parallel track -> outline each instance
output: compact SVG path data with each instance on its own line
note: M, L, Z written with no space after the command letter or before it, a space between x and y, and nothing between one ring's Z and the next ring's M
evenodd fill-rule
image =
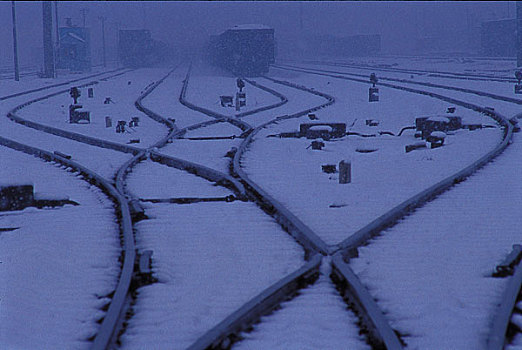
M501 144L487 155L478 161L436 185L403 203L389 212L387 216L379 218L379 222L375 221L336 247L328 247L310 230L289 212L285 213L286 209L267 194L256 184L250 180L241 168L241 158L256 133L268 125L288 118L297 118L334 103L334 98L321 93L304 87L289 83L271 79L274 83L283 84L328 98L326 103L297 113L276 118L269 122L255 128L239 120L239 115L234 118L228 117L202 108L183 101L190 74L187 74L180 99L182 103L189 107L216 118L216 122L228 122L240 128L245 132L246 136L234 158L234 172L240 178L241 182L214 171L214 176L222 176L222 179L227 179L238 196L247 196L257 201L271 212L277 211L276 219L305 247L310 262L314 262L312 270L307 269L302 273L286 278L286 282L279 282L279 287L272 286L268 290L280 290L281 286L290 285L303 276L309 276L311 271L317 271L317 253L328 255L341 252L345 259L349 257L357 247L364 243L371 237L381 232L383 228L388 227L414 208L419 206L450 187L455 183L460 182L501 152L508 144L513 127L499 114L469 103L429 92L387 84L381 85L416 93L427 95L482 112L497 120L505 129L504 138ZM105 141L92 138L83 139L87 136L78 136L71 133L60 131L51 132L57 134L101 147L116 149L123 152L131 153L136 156L118 171L117 186L119 190L103 185L105 191L111 193L118 202L121 210L122 220L122 229L124 238L126 230L132 242L132 224L130 220L130 214L127 202L131 199L123 197L122 191L124 176L132 166L150 154L151 159L166 163L173 163L167 157L149 149L140 149L132 147L112 144ZM284 292L260 308L254 309L254 305L245 307L219 325L194 345L191 349L208 348L213 348L221 344L227 344L240 330L248 327L262 315L267 313L289 295ZM379 325L381 317L376 322L374 315L379 313L378 309L368 313L368 305L372 306L372 301L365 299L369 293L362 291L350 292L348 298L359 303L358 312L370 331L373 344L385 344L388 349L402 348L394 333L386 329L386 325ZM136 103L137 107L152 118L164 123L171 129L169 135L155 145L156 148L165 145L168 139L178 137L188 130L211 124L212 122L201 123L178 130L166 119L145 108L141 105L141 99L152 92L155 87L162 82L158 82L144 93ZM129 250L129 260L125 252L124 269L129 272L131 277L120 283L131 285L135 257L130 252L130 248L135 252L133 244L125 242L125 250ZM338 272L346 268L345 263L338 253L334 261L334 276L342 284L348 273ZM112 329L104 332L110 334L104 337L107 341L95 341L93 348L99 349L108 347L116 329L116 325ZM114 317L106 316L107 324L121 322L122 313L125 296L123 296L120 310L113 313ZM43 152L32 150L33 153L39 153L44 157L53 157L56 161L72 163L60 157ZM2 143L21 150L25 147L2 138ZM194 169L195 164L188 164L181 160L176 160L180 168L186 168ZM340 78L330 74L302 69L297 69L302 72ZM16 111L28 104L24 104L10 113L11 118L16 119ZM345 79L367 83L366 80L343 77ZM270 108L276 108L284 103L284 96L280 97L282 102ZM79 169L86 172L80 165L72 164ZM267 109L252 111L251 115ZM22 95L16 94L5 98L10 98ZM42 90L36 89L25 93L29 93ZM207 174L207 178L215 180L217 177L212 178ZM275 291L266 293L274 296ZM87 177L97 179L93 174ZM200 171L196 170L196 174L201 175ZM125 293L127 295L129 288L127 287ZM130 257L132 257L132 267L131 267ZM294 288L290 294L295 292ZM352 276L348 279L353 280ZM53 130L44 130L48 132ZM96 182L101 180L92 180Z

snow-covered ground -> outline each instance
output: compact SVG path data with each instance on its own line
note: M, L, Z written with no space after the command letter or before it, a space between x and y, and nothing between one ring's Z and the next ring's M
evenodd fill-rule
M266 137L282 132L297 131L300 123L309 122L308 117L279 123L263 130L257 135L242 160L242 164L249 176L278 200L284 204L324 239L328 244L336 244L398 204L471 163L490 151L501 139L501 129L485 129L471 132L462 130L448 136L443 147L436 149L424 149L405 153L405 146L420 141L413 136L413 131L407 131L400 137L385 135L368 138L349 136L325 143L324 150L313 150L309 148L311 140L290 138ZM414 125L415 116L443 114L448 104L442 101L391 89L381 89L381 102L367 103L367 87L363 84L337 80L313 75L300 74L292 80L336 96L337 104L316 113L320 121L343 122L350 126L350 131L378 135L378 131L392 131L395 135L404 126ZM336 164L347 159L352 162L352 183L339 185L337 174L331 175L322 172L321 165ZM476 112L458 108L456 114L462 116L465 122L481 123L493 125L492 120ZM374 127L366 126L365 119L377 119L380 126ZM370 153L361 153L360 150L375 150Z
M220 96L233 96L235 102L235 95L238 90L236 82L236 77L231 76L229 77L218 74L212 73L204 69L193 68L186 94L187 101L221 114L229 116L233 116L238 113L235 107L222 107L220 101ZM260 89L247 83L243 90L246 95L246 106L242 107L240 112L250 111L261 107L278 103L281 99L268 92Z
M119 230L112 202L98 189L53 164L44 162L36 158L0 146L0 157L2 164L0 171L0 181L5 184L22 181L33 183L35 192L42 193L42 198L68 197L80 205L40 209L30 207L20 211L0 212L0 228L19 228L13 231L0 232L0 320L0 347L7 349L57 349L88 348L88 338L96 334L99 327L96 321L105 314L99 309L111 300L104 297L114 290L119 273L118 259L120 253Z
M163 349L167 345L172 349L185 349L206 332L253 297L286 275L298 269L303 263L303 252L299 245L269 217L253 204L235 201L231 203L207 203L176 205L168 204L146 204L146 214L150 217L136 225L138 249L153 249L153 269L160 282L139 289L134 315L122 339L122 349Z
M414 75L412 79L411 73L391 72L376 72L378 78L381 78L383 82L401 86L407 86L421 90L432 91L439 94L452 97L474 103L480 106L492 106L497 111L509 118L516 114L520 113L522 109L521 105L499 100L494 100L489 97L482 96L440 88L431 87L415 84L409 84L405 82L389 81L383 78L387 78L409 80L413 82L423 82L469 89L512 98L522 101L521 95L514 94L514 84L508 82L486 81L481 81L462 79L451 79L436 77L432 77L428 75ZM297 67L319 69L333 72L358 74L368 76L373 70L348 67L325 65L312 65L296 64ZM386 98L382 95L387 89L379 86L382 101ZM334 77L328 79L337 80ZM326 73L335 75L337 73ZM355 78L362 79L360 76Z
M300 123L311 121L306 117L282 122L259 131L241 161L248 175L332 245L337 243L399 203L484 155L501 140L500 128L449 133L443 148L405 152L404 146L418 141L409 130L400 137L378 135L380 130L396 133L404 126L413 125L415 117L445 113L449 103L381 86L379 103L368 103L368 84L281 70L272 68L270 76L310 87L334 96L337 103L315 113L320 121L345 122L349 131L378 136L365 138L354 136L328 142L322 151L307 149L311 140L267 136L297 130ZM518 136L504 154L467 180L411 215L360 250L360 257L350 263L376 298L394 328L402 333L409 348L451 349L482 348L506 280L488 277L517 240L518 206L522 190L517 182L520 141ZM122 338L122 348L185 348L258 293L303 264L303 251L295 241L253 203L235 202L230 203L164 204L143 203L148 219L134 224L138 249L153 249L153 271L159 282L139 289L132 319ZM42 210L31 209L0 214L0 227L20 226L19 230L2 233L0 276L12 282L0 286L0 344L12 348L78 348L88 348L87 338L95 334L104 299L97 298L112 291L119 271L117 259L120 250L113 206L100 191L64 171L17 152L1 149L2 165L7 164L3 179L14 179L21 174L36 174L37 191L66 193L81 206ZM317 282L254 328L237 347L250 349L269 348L294 349L368 347L357 333L355 319L335 291L325 273ZM79 101L94 114L92 125L69 125L64 114L71 99L66 93L24 109L19 113L28 119L122 143L138 137L143 148L166 136L167 129L137 111L133 103L147 85L165 75L168 69L142 69L96 84L94 99L88 100L85 88ZM58 150L109 179L130 155L82 144L21 126L5 118L7 111L19 104L67 86L5 100L0 107L0 135L52 151ZM232 192L195 176L147 160L138 164L128 176L126 190L142 199L227 196ZM193 140L189 138L241 135L239 128L221 123L192 131L159 151L228 173L229 160L225 154L243 139ZM179 66L142 104L163 116L174 118L179 128L212 119L179 104L178 98L187 67ZM223 77L194 68L187 93L188 101L223 114L235 115L235 111L219 106L219 95L235 93L235 77ZM324 98L258 77L254 80L283 94L289 101L281 107L242 118L252 125L259 125L280 116L295 113L327 102ZM393 59L375 61L397 67L486 72L511 76L510 64L503 62L437 60ZM412 86L494 108L509 117L519 112L520 105L442 89ZM511 83L461 81L417 75L413 79L484 90L513 97ZM105 114L113 116L113 123L140 115L141 124L135 133L120 135L105 127ZM352 163L352 183L340 186L337 174L322 173L321 166L349 159ZM279 102L279 98L247 84L247 110ZM21 82L1 85L0 96L49 83L27 77ZM457 106L457 113L465 122L496 125L490 118ZM369 74L368 70L304 64L300 66ZM406 73L382 72L382 76L408 78ZM35 307L39 311L34 324L27 321ZM365 119L379 120L378 127L366 126ZM103 99L110 96L116 103L104 106Z
M17 114L23 118L69 131L119 143L128 143L132 140L139 140L139 144L132 144L141 147L149 147L161 137L166 135L168 130L165 126L151 119L136 109L134 103L148 85L160 79L167 74L168 69L139 69L99 83L93 86L94 98L88 98L87 88L80 89L81 95L77 102L83 106L82 110L90 111L90 124L69 124L69 106L73 101L68 92L59 95L42 101L36 102L24 108ZM116 133L116 126L119 120L126 121L125 133ZM139 117L139 127L129 127L129 122L134 117ZM112 126L107 128L105 119L108 115L112 120ZM105 98L110 98L113 103L105 104Z
M198 112L192 111L179 103L179 98L188 67L185 65L181 65L175 69L167 79L155 89L153 93L146 97L142 102L143 106L152 110L165 118L172 118L176 120L176 127L181 128L198 123L213 119Z
M214 185L206 180L186 172L176 169L148 160L138 164L133 168L132 173L127 176L126 186L126 190L136 197L143 199L160 199L190 197L223 197L233 194L227 188Z
M404 338L410 349L483 349L495 311L508 280L490 277L496 267L511 250L512 244L521 242L519 228L522 224L519 205L522 194L522 186L516 177L522 172L521 163L522 141L517 134L514 143L500 156L467 180L415 212L359 250L359 258L351 260L351 265L375 297L395 329L408 336Z

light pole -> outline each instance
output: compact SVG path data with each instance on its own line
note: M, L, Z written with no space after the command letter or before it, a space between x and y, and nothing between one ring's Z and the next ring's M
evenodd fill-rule
M12 3L12 14L13 34L13 40L14 60L14 75L15 81L19 81L19 75L18 56L17 43L16 22L15 5L15 1L13 0Z
M103 66L106 67L106 53L105 34L105 23L106 17L102 16L97 17L100 19L102 26L102 39L103 57Z
M83 24L83 28L85 28L86 24L86 14L88 10L86 8L82 8L81 10L80 8L81 15L82 13Z
M58 1L54 1L55 15L55 29L56 33L55 52L55 67L57 67L60 60L59 58L60 44L59 30L58 9ZM57 78L57 72L55 69L55 75Z
M516 13L517 41L516 45L517 51L517 67L522 67L522 4L519 0L516 3Z
M46 78L54 78L54 49L53 45L52 24L52 3L48 1L42 1L43 33L44 60L44 73Z

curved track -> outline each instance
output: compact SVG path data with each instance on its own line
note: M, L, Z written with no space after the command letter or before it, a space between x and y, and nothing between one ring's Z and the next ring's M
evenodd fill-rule
M185 97L190 75L187 73L180 96L180 102L190 108L216 119L178 129L173 122L143 106L142 100L166 79L168 75L145 91L136 102L137 108L155 120L164 124L169 128L169 133L153 146L145 149L121 145L28 122L16 116L16 112L28 104L17 107L9 114L12 119L32 127L100 147L115 149L121 152L131 153L135 156L119 169L116 180L116 188L80 165L58 156L35 149L29 151L65 163L85 173L87 177L107 191L119 204L125 253L124 266L120 284L102 324L101 330L92 346L97 349L106 348L113 342L125 317L125 307L129 302L128 295L132 281L136 281L135 253L131 215L128 202L136 210L136 198L125 193L125 175L141 161L147 159L191 172L210 181L227 185L235 194L236 198L244 199L249 198L257 202L260 207L275 218L305 249L308 263L297 271L283 278L236 311L193 344L191 349L215 348L228 345L239 338L241 331L247 329L264 315L269 313L287 298L294 296L297 290L315 281L318 275L322 255L334 255L332 276L361 319L362 324L369 334L370 343L376 346L384 346L390 349L398 349L402 346L394 331L390 328L382 313L346 262L362 244L412 211L463 180L503 151L511 138L512 126L504 117L495 112L473 104L435 93L391 84L381 85L415 93L427 95L489 115L504 127L504 137L497 147L477 161L398 206L336 246L328 246L308 227L249 178L242 168L241 159L258 132L266 127L288 119L298 118L333 104L335 100L332 96L298 85L267 77L271 82L325 98L327 102L289 115L279 116L254 128L240 119L284 105L289 100L283 95L254 81L247 81L252 85L275 95L280 99L279 103L231 117L209 110L186 101ZM233 174L240 180L210 168L159 153L157 149L190 131L221 122L227 122L241 129L244 138L233 158ZM6 140L1 141L11 147L27 151L25 146ZM298 68L301 72L336 77L328 73ZM345 77L341 78L366 83L366 80Z
M506 331L511 315L514 311L514 306L520 287L520 276L514 276L509 288L506 291L506 296L502 298L504 304L499 308L499 312L492 326L488 342L488 346L492 349L501 349L504 345ZM508 123L504 122L505 130L504 141L488 154L461 172L462 175L468 170L467 177L476 170L480 168L496 155L500 153L507 145L510 140L511 127ZM306 69L293 67L288 69L290 69L337 78L363 82L361 80L350 78L351 74L344 72L329 72L319 69ZM507 101L512 103L519 104L519 100L491 94L486 92L476 91L466 91L460 88L454 88L450 86L443 86L448 90L463 91L488 97L497 100ZM384 223L389 219L393 219L386 215L362 230L368 234L372 230L378 229L378 222ZM416 205L419 201L423 202L422 195L417 196L403 203L402 209L407 210L408 206ZM397 88L409 91L413 91L415 89L407 88L403 85L399 86L395 86L392 84L381 84L384 86ZM452 183L459 183L462 178L456 177L447 179L447 186L451 186ZM419 85L419 83L400 79L395 81ZM441 87L437 85L420 83L422 85L434 87ZM340 246L348 247L349 238ZM426 189L425 194L428 195L432 191ZM355 239L362 232L358 232L353 239ZM495 116L495 120L499 121L499 115ZM467 105L476 110L481 110L475 107ZM487 113L483 108L480 112ZM447 101L458 104L457 101ZM386 79L390 81L395 79Z

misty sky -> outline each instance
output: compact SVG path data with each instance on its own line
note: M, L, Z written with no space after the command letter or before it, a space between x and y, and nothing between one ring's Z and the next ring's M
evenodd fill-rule
M154 38L184 50L200 47L208 37L236 24L255 23L265 24L275 28L280 52L284 52L298 41L310 36L327 34L339 36L358 34L382 34L382 52L386 54L410 54L419 39L425 37L437 37L462 47L463 51L477 50L480 42L480 22L488 20L515 18L515 2L458 2L454 1L438 2L388 2L384 1L370 2L259 2L221 2L217 1L187 2L121 2L69 2L59 1L59 25L64 26L66 17L70 17L76 25L83 26L82 9L86 9L86 26L91 29L93 63L101 62L101 27L99 16L107 16L106 31L109 59L116 59L117 29L150 29ZM41 65L42 29L42 2L20 2L16 1L20 63L25 64ZM0 37L1 46L0 67L12 65L12 50L11 1L0 2ZM302 29L299 15L302 14Z

